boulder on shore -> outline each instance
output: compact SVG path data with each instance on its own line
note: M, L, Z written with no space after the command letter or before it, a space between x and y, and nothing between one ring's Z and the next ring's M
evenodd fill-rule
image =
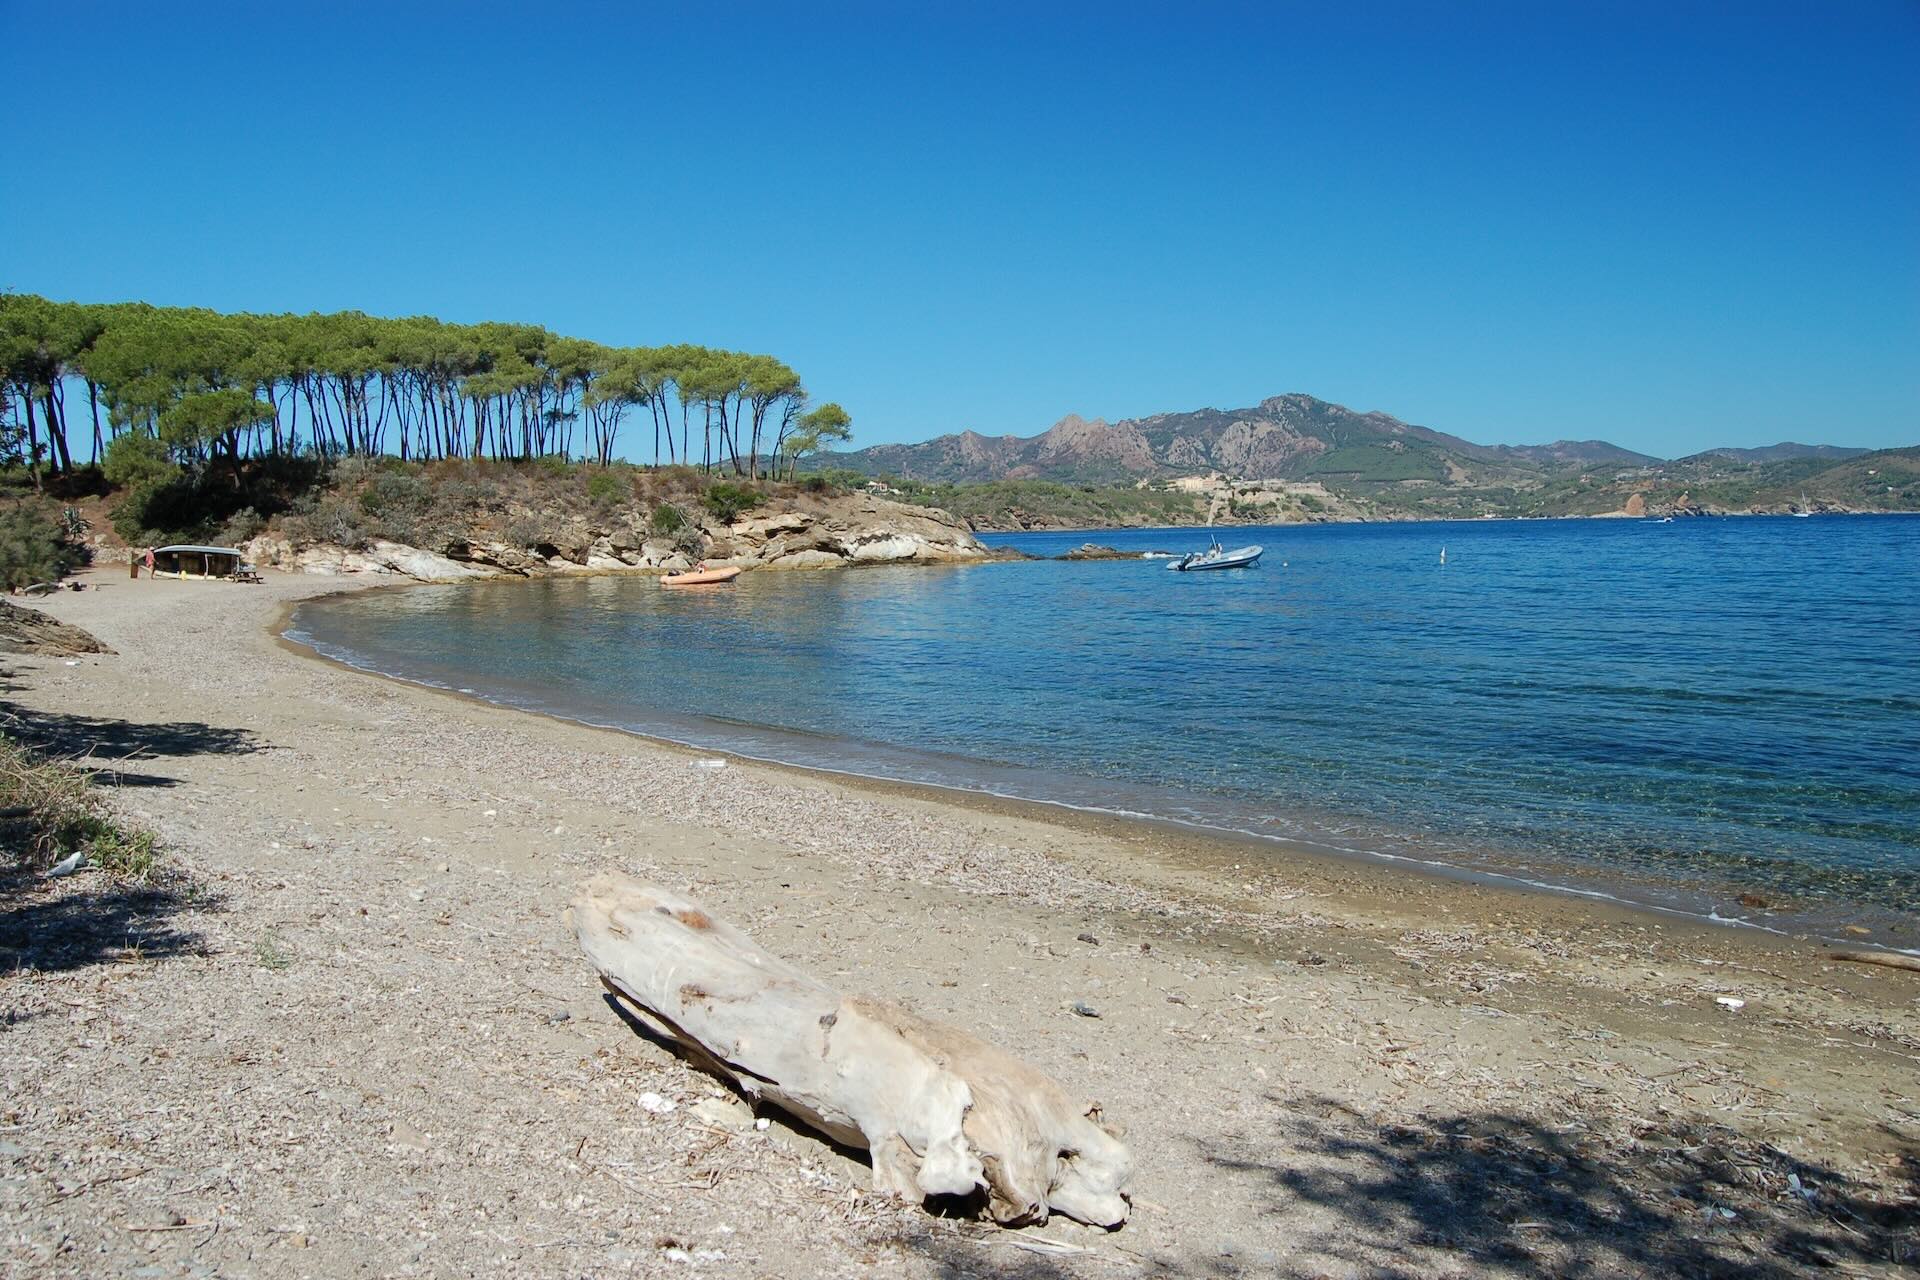
M1120 550L1109 546L1088 542L1063 554L1059 559L1073 561L1133 560L1146 558L1146 553Z

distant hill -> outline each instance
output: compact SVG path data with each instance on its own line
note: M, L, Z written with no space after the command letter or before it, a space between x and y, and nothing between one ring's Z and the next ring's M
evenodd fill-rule
M1067 501L1066 489L1167 488L1173 480L1216 473L1238 483L1201 502L1202 513L1213 519L1383 519L1417 517L1589 515L1623 511L1637 494L1641 505L1655 510L1788 511L1806 505L1825 510L1920 510L1920 480L1915 449L1867 451L1836 446L1787 443L1756 449L1716 449L1670 462L1597 440L1490 447L1377 412L1360 412L1303 394L1288 394L1242 409L1205 409L1110 422L1067 416L1039 436L984 436L971 431L910 445L885 445L812 459L811 469L848 471L897 483L922 499L966 509L982 528L1038 517ZM958 488L998 485L995 493L961 494Z
M1583 441L1559 441L1544 445L1516 446L1497 446L1501 450L1514 456L1546 464L1603 465L1641 466L1660 462L1657 457L1639 453L1599 440Z
M1842 459L1855 457L1871 452L1867 449L1828 445L1807 445L1790 442L1784 442L1775 445L1755 448L1720 448L1704 451L1693 458L1717 457L1748 462L1771 462L1801 458Z
M1216 471L1233 476L1302 479L1319 475L1352 477L1365 483L1418 479L1446 480L1464 471L1496 471L1516 465L1530 469L1546 461L1579 459L1634 464L1647 458L1602 442L1571 442L1518 448L1483 446L1380 413L1362 413L1300 393L1272 397L1251 408L1162 414L1110 424L1069 415L1041 435L988 437L968 432L911 445L885 445L820 458L815 465L930 482L969 483L1028 478L1074 483L1111 483Z

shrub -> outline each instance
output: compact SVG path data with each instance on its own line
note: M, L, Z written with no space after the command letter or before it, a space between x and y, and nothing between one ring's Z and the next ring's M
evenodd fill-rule
M550 555L555 547L555 533L547 517L539 512L527 512L516 516L508 522L503 532L504 540L513 547Z
M365 545L370 536L365 524L365 514L356 502L350 502L339 494L327 494L300 510L283 522L289 536L298 541L336 544L349 549L357 549Z
M324 481L337 488L357 488L371 479L381 469L377 460L357 455L348 455L333 462Z
M709 545L702 530L696 525L689 523L671 537L672 545L690 559L699 560L706 552Z
M237 547L266 531L268 521L251 507L246 507L229 517L219 534L219 541L224 545Z
M145 522L145 496L142 490L136 490L109 510L109 520L118 536L130 546L144 545L153 541Z
M80 559L78 550L66 541L63 527L50 510L37 504L21 501L0 506L0 584L12 590L61 577Z
M762 499L758 491L751 486L724 481L717 481L709 484L701 497L701 504L722 524L731 524L743 513L758 505Z
M418 539L421 526L433 505L434 498L431 486L419 476L408 471L380 470L359 494L358 506L370 519L369 523L371 531L395 541L413 543Z
M678 532L689 524L686 514L676 505L669 503L663 503L652 511L649 523L652 530L663 535L671 535Z
M129 431L114 439L107 449L103 464L103 472L107 481L116 488L136 489L165 482L179 475L181 470L174 461L166 444L154 437L138 431Z
M310 508L322 495L316 489L324 473L324 464L311 458L284 455L250 460L238 476L226 466L181 468L153 472L133 487L109 513L115 531L131 546L231 538L227 532L250 508L257 523L292 509ZM340 470L367 476L372 469L341 463Z
M213 537L224 516L208 511L201 484L193 474L176 468L171 476L157 476L135 486L108 514L115 530L123 540L132 545L198 541Z
M624 478L604 469L595 471L587 481L587 494L589 499L597 504L614 504L630 494L631 488Z
M863 473L846 468L832 468L808 474L805 482L810 490L816 478L824 483L825 488L835 490L848 490L860 488L866 484L870 477ZM898 483L889 479L889 484Z

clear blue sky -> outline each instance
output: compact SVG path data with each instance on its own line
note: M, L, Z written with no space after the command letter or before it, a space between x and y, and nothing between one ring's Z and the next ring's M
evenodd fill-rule
M1913 3L1522 3L646 6L357 4L129 5L0 0L10 177L0 203L0 286L72 299L515 320L613 343L691 341L778 354L855 415L856 443L919 439L959 428L1031 434L1068 412L1111 419L1302 391L1494 443L1597 437L1662 455L1791 439L1877 446L1920 443L1920 6Z

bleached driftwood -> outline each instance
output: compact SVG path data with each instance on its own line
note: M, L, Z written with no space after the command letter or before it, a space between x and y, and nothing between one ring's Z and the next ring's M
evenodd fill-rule
M873 997L843 995L774 956L688 898L615 874L602 874L581 887L570 913L579 942L608 988L657 1022L708 1068L842 1143L870 1151L876 1190L916 1201L935 1195L969 1196L984 1190L992 1218L1009 1225L1044 1221L1052 1211L1108 1228L1126 1220L1130 1154L1101 1120L1099 1105L1075 1100L1045 1074L971 1035Z
M1838 950L1829 952L1829 959L1920 972L1920 957L1902 953L1878 951L1852 950Z

